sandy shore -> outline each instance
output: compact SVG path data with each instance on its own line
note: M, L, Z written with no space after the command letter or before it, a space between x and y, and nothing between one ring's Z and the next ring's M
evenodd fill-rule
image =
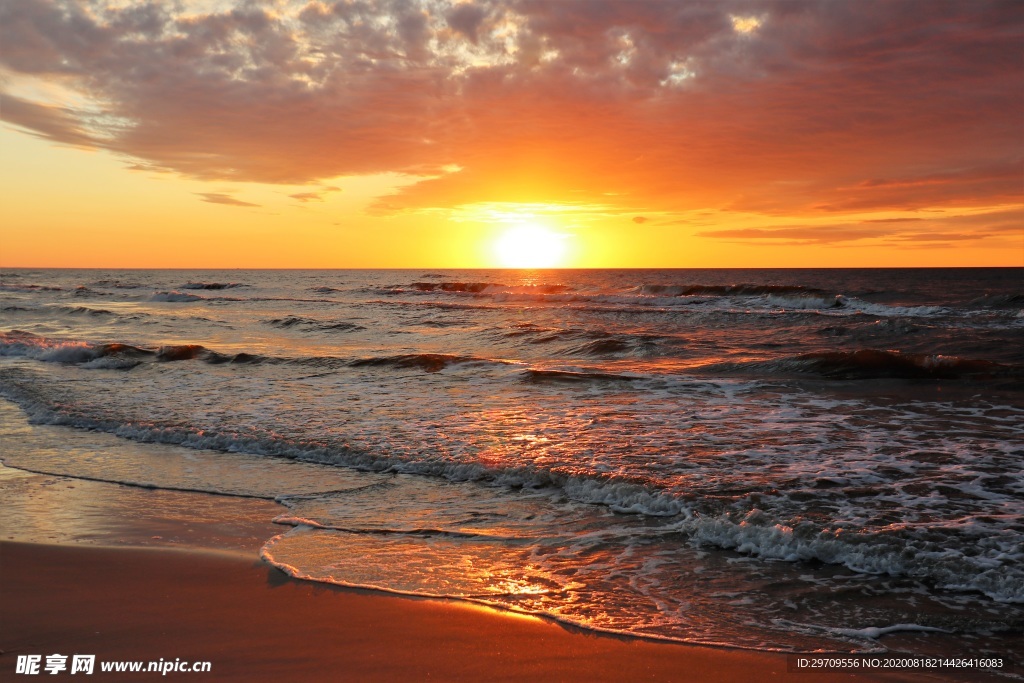
M210 661L211 673L172 673L168 676L223 681L415 681L420 680L467 681L739 681L932 680L919 675L864 675L788 673L785 655L638 641L573 631L543 620L500 613L454 602L412 599L296 581L264 563L239 556L199 551L40 545L0 543L0 650L0 679L30 680L14 674L16 655L20 654L95 654L98 661L125 660ZM98 670L89 680L148 680L160 674L103 674Z

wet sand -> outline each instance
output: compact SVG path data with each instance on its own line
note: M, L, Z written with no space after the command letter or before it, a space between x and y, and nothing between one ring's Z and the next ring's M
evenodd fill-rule
M14 675L16 655L96 654L96 672L89 680L147 680L161 674L100 673L100 662L122 660L211 662L211 673L171 673L167 676L222 681L415 681L738 681L935 680L920 674L788 673L786 655L624 639L567 629L555 623L454 602L416 599L298 581L252 557L207 551L46 545L0 542L0 650L0 680L22 679Z

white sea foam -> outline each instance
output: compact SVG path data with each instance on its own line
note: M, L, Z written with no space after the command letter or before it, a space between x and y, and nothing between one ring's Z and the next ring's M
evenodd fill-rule
M169 291L165 292L158 292L152 295L149 300L155 302L192 302L204 300L207 298L199 295L174 291Z
M96 359L99 355L95 345L80 341L67 341L49 340L29 335L18 335L13 334L0 336L0 356L21 356L47 362L70 363L82 363Z
M855 629L849 628L823 627L807 624L800 624L805 628L821 630L847 637L877 639L885 635L900 632L918 632L951 633L951 630L914 624L897 624L880 627L867 627Z
M523 466L496 469L477 463L389 457L386 453L316 443L291 442L270 434L262 436L235 432L210 433L205 430L138 424L119 424L78 415L70 415L21 400L34 421L109 431L124 438L204 449L294 458L313 463L343 465L371 471L391 471L438 476L453 481L477 481L516 487L556 487L575 502L605 505L613 511L682 518L673 527L698 544L729 549L767 559L794 561L816 560L845 566L862 573L917 577L953 590L976 590L999 602L1024 603L1024 571L1013 568L1024 566L1024 552L1019 535L1009 534L1001 545L998 536L989 538L994 545L984 553L949 548L927 541L925 536L892 536L891 528L867 535L863 532L826 531L811 522L794 527L773 520L773 515L756 509L740 521L700 513L684 496L629 482L590 476L567 476L559 472ZM993 529L992 523L974 520L976 528ZM1013 524L1013 518L995 524ZM913 532L913 527L903 526L905 532Z

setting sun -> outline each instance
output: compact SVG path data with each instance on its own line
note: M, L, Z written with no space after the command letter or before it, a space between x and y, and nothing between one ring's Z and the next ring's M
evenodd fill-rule
M513 268L550 268L562 265L565 253L565 236L553 232L542 226L535 224L526 224L513 227L505 231L494 244L494 251L498 261L503 266Z

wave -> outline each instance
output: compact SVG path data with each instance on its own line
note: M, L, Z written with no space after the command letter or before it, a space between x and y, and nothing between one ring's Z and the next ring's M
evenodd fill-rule
M808 294L817 296L828 294L824 290L802 286L741 284L735 285L682 285L642 284L634 289L642 294L661 296L747 296Z
M145 285L133 282L124 281L117 279L101 279L92 283L93 286L98 287L121 289L135 289L144 288Z
M599 339L583 344L568 351L571 355L593 356L617 355L630 352L633 348L631 344L621 338L611 338Z
M844 307L854 313L883 317L921 317L926 318L950 314L950 309L946 307L929 305L911 306L898 306L873 303L851 298L852 299L844 299Z
M286 302L315 303L337 303L337 300L317 298L279 297L256 297L241 299L243 298L221 297L216 297L208 299L212 301L238 301L261 302L271 301Z
M225 354L213 351L201 345L166 345L153 350L122 343L93 343L82 341L53 339L18 330L0 333L0 356L19 356L41 361L77 365L93 369L130 369L146 361L165 362L200 360L213 364L230 363L250 363L261 362L265 357L247 353Z
M433 301L380 300L371 300L366 303L374 305L393 307L430 308L453 310L502 310L503 306L492 304L457 302Z
M0 291L19 292L53 291L63 291L63 288L58 286L54 286L30 284L0 284Z
M510 328L499 329L496 334L503 339L520 339L531 344L549 344L557 342L584 342L577 346L568 348L564 353L577 356L597 356L623 354L647 355L653 353L663 341L671 340L672 336L637 333L613 333L600 330L573 328L548 328L529 323L519 323Z
M30 382L0 382L0 395L18 404L33 423L66 426L105 432L136 441L169 444L192 448L280 457L327 465L338 465L364 471L427 475L455 481L474 481L512 488L554 488L564 490L572 499L580 502L604 505L618 512L670 517L687 511L684 503L670 493L651 488L643 482L619 476L599 474L581 475L558 472L539 465L499 466L481 462L412 457L353 447L349 443L322 436L312 440L285 437L275 431L254 426L216 427L122 420L106 415L94 415L66 403L55 403L43 397Z
M266 301L278 300L285 301L314 301L318 302L323 300L296 299L288 298L253 298L231 297L210 297L173 290L172 291L158 292L152 295L148 300L152 302L163 302L182 303L202 301L221 302Z
M659 297L672 297L743 298L748 302L759 300L773 307L788 309L846 309L850 311L882 316L897 315L926 316L947 313L949 308L931 305L908 306L888 305L879 301L871 301L829 292L819 288L796 285L771 285L749 284L727 285L676 285L642 284L633 290L644 295Z
M609 355L616 356L624 355L635 356L649 356L657 354L662 350L662 341L667 338L655 335L633 334L627 335L605 335L569 349L567 353L571 355L582 356L600 357Z
M243 287L247 287L250 286L242 283L236 283L232 282L228 283L212 282L189 282L181 286L182 289L201 290L219 290Z
M525 381L531 383L542 383L546 382L563 383L578 383L616 381L614 382L635 381L643 378L626 375L591 371L578 371L530 368L524 371L522 375Z
M101 308L93 308L86 306L76 306L44 304L39 306L27 307L12 305L1 307L0 311L8 313L27 313L51 315L55 313L71 316L109 317L127 320L135 320L145 317L145 314L136 312L128 314ZM209 321L204 318L195 318L199 320Z
M418 368L430 373L438 372L450 366L470 363L479 364L508 364L508 362L471 356L431 353L417 353L355 359L346 363L351 367L379 367Z
M69 307L71 306L60 306L55 309L61 312L72 315L108 316L117 316L118 314L106 309L95 309L83 306Z
M394 296L413 292L470 294L478 298L487 298L497 305L526 303L567 305L574 309L606 312L645 313L661 309L666 312L691 310L730 313L820 312L841 315L868 315L882 317L930 317L949 314L951 309L941 306L899 306L874 303L851 297L829 294L813 288L759 285L714 286L697 286L645 285L621 292L582 292L563 285L509 286L487 283L414 283L413 289L398 287L373 291L379 294ZM452 304L433 300L426 302L403 301L399 303L441 307L470 306L474 304ZM686 294L682 292L701 292L701 294Z
M190 302L206 300L206 297L198 295L174 291L167 292L158 292L152 295L149 300L153 302Z
M811 294L783 295L777 294L771 294L763 296L763 301L773 308L780 308L786 310L829 309L842 309L848 307L848 300L841 295L830 297Z
M711 369L738 372L749 372L774 375L811 374L830 379L876 379L887 378L910 379L1000 379L1024 376L1024 367L979 359L970 359L947 355L914 354L872 349L862 349L854 351L819 352L766 361L714 364L702 367L704 371Z
M515 285L509 285L497 283L477 282L414 282L409 287L414 290L424 292L457 292L490 294L499 292L528 294L532 293L545 294L561 293L571 290L571 286L559 284ZM401 291L403 288L396 288L392 291Z
M110 293L96 291L85 286L77 286L72 292L72 296L79 297L100 297L111 296Z
M244 352L224 353L196 344L165 345L155 348L145 348L123 343L95 343L77 340L47 338L26 331L14 330L10 332L0 332L0 356L19 356L45 362L72 364L91 369L130 369L144 362L164 362L201 361L212 365L227 364L282 364L334 369L357 367L418 368L430 373L438 372L450 366L465 364L508 365L515 362L471 356L433 353L421 353L355 358L343 358L331 356L277 357Z
M968 302L967 307L1000 308L1024 308L1024 293L1006 293L1008 294L990 295L977 298Z
M336 331L345 332L361 330L365 330L365 327L357 324L345 321L331 321L295 316L287 316L289 317L267 320L263 322L269 325L281 329L287 329L296 328L327 331Z
M204 346L198 345L174 345L160 347L155 356L157 360L168 362L199 359L205 358L212 352Z
M89 367L100 367L114 369L128 369L140 363L142 359L155 353L131 345L115 343L109 344L91 344L87 342L55 340L42 337L26 332L15 330L11 332L0 332L0 356L22 356L45 362L85 365Z
M202 357L204 361L213 364L229 363L234 364L253 364L274 361L270 358L259 354L253 354L242 352L231 354L224 354L210 351L208 356Z
M770 515L755 508L740 520L722 516L705 517L696 515L679 523L678 528L696 544L732 550L765 559L789 561L817 561L845 567L859 573L912 577L948 590L981 592L995 601L1006 603L1024 603L1024 572L1013 568L1015 555L1020 556L1020 547L999 549L992 558L986 552L976 557L957 550L942 542L931 542L884 530L868 533L854 533L824 530L809 522L799 523L792 527L774 522Z

